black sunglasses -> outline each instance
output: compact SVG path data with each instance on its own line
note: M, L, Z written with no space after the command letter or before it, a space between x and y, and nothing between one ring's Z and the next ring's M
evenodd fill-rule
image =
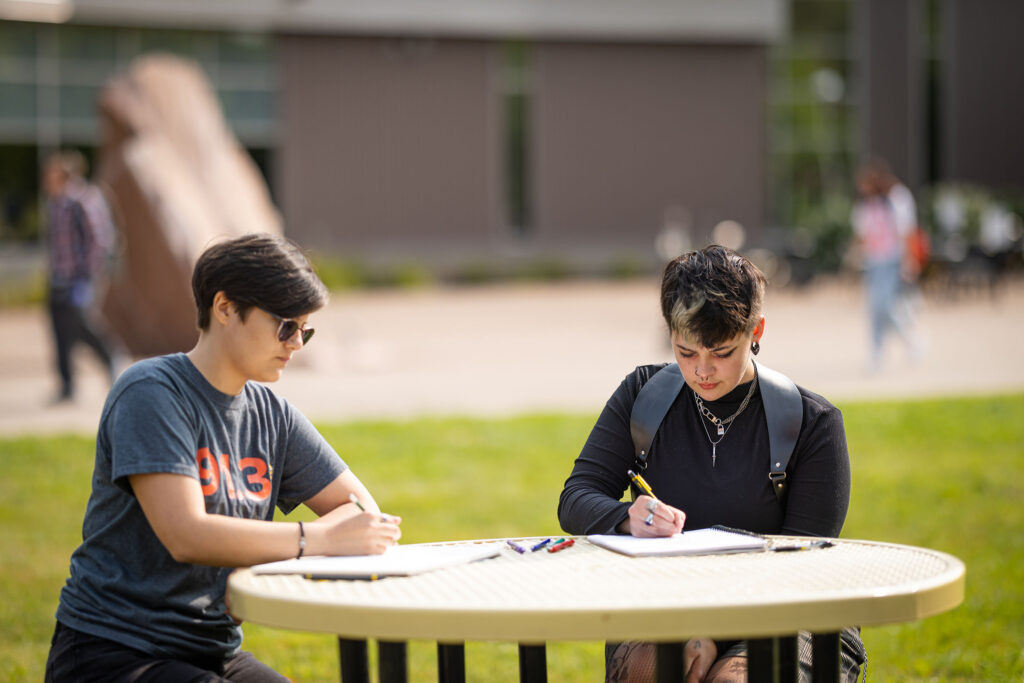
M301 331L302 346L306 346L314 333L314 328L304 328L300 323L293 319L287 319L264 309L261 309L280 323L277 332L277 337L279 341L286 342L292 338L297 332Z

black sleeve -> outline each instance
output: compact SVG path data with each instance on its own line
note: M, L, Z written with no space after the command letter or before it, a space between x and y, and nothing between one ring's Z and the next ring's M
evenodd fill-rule
M850 466L844 427L841 412L824 399L810 392L805 392L805 425L801 432L794 456L795 460L789 468L788 488L782 534L836 537L840 534L847 513L850 493Z
M627 518L630 504L619 500L629 485L628 470L635 469L634 447L630 433L630 415L638 390L659 366L641 366L625 378L606 404L574 464L572 471L565 483L558 503L558 517L562 529L571 534L592 534L615 533L615 527Z

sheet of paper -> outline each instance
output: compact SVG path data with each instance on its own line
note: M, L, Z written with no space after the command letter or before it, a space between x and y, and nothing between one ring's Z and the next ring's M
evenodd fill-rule
M752 551L765 549L767 544L765 538L711 528L683 532L670 537L650 538L642 538L629 535L587 535L587 541L611 550L631 556L659 556L711 554Z
M256 565L251 568L253 574L299 574L317 578L342 578L363 579L380 578L388 576L405 576L493 557L501 552L501 543L468 543L464 544L417 544L393 546L381 555L339 556L314 556Z

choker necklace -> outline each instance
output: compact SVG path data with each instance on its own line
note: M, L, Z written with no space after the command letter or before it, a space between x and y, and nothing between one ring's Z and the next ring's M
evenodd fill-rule
M724 419L720 419L710 412L698 394L694 391L694 397L699 413L716 427L717 440L713 440L702 418L701 423L712 447L712 466L715 467L717 455L716 451L717 443L721 442L732 423L746 409L757 385L758 379L755 369L755 376L747 393L737 410L731 415Z

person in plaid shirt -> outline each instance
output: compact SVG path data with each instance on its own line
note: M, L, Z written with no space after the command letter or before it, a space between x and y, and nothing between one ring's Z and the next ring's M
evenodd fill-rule
M108 205L99 189L84 179L85 160L78 152L59 152L50 156L45 163L42 182L47 197L46 220L49 273L48 288L49 311L54 335L57 368L61 383L57 401L70 400L74 394L74 379L71 363L71 350L79 343L83 343L94 351L113 379L114 364L111 344L94 319L92 306L100 279L104 274L113 247L115 235Z

